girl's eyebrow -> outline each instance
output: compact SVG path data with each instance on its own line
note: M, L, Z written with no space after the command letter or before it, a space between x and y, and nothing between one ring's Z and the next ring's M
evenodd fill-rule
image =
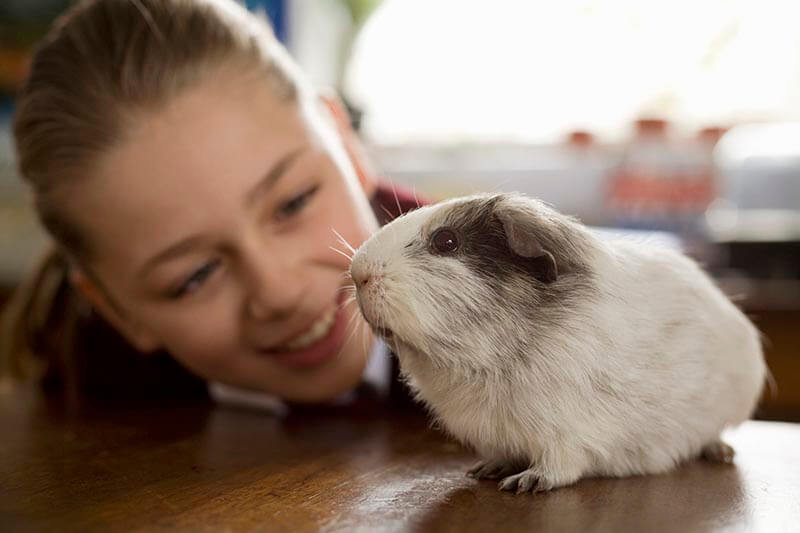
M246 193L245 200L245 206L248 207L253 204L255 200L263 194L271 189L279 179L283 176L290 165L306 150L306 146L302 146L285 154L266 174L253 188Z
M291 164L307 150L305 145L286 153L266 174L255 186L245 194L245 205L249 206L259 197L270 190L280 178L284 175ZM169 259L182 254L201 244L202 236L190 236L169 246L148 260L139 271L138 277L144 278L149 271L159 264Z
M191 236L175 243L169 246L148 260L139 271L138 277L143 278L155 267L159 264L169 259L180 255L200 245L203 240L201 236Z

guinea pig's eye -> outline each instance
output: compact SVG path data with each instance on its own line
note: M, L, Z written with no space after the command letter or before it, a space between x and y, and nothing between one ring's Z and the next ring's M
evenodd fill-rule
M459 245L458 239L456 233L452 230L448 228L439 228L431 235L430 243L433 250L440 253L453 253L458 249Z

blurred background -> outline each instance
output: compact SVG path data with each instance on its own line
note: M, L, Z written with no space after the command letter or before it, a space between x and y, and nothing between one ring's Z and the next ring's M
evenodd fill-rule
M336 88L345 100L380 174L430 200L485 190L516 190L534 195L606 233L628 232L682 248L702 262L722 286L750 315L766 336L769 363L777 383L777 392L767 396L759 417L800 420L800 30L800 3L792 0L672 0L563 0L559 2L501 0L247 0L247 8L267 12L277 34L316 85ZM16 173L10 127L16 88L24 76L31 47L70 0L1 0L0 9L0 298L6 298L35 260L45 241L29 205L29 198Z

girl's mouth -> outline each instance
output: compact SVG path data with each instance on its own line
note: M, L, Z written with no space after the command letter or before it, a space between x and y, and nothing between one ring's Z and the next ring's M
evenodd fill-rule
M296 351L307 347L327 335L335 322L336 309L332 307L319 318L311 327L307 332L284 345L276 348L276 351Z
M333 359L339 354L344 343L348 320L343 308L343 303L345 295L344 291L340 291L335 304L314 323L308 331L282 346L261 351L265 354L285 365L295 368L313 368Z

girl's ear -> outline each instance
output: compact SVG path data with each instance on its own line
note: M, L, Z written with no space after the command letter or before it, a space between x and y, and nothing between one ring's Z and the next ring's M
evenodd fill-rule
M161 344L155 336L141 326L135 323L129 318L113 303L105 292L83 272L76 268L72 268L69 277L71 284L85 296L95 310L108 322L132 345L139 351L143 353L151 353L160 348Z
M377 180L369 162L364 149L357 135L352 128L349 113L339 97L332 91L320 92L319 97L333 118L346 151L353 165L360 183L367 197L371 197L377 187Z

